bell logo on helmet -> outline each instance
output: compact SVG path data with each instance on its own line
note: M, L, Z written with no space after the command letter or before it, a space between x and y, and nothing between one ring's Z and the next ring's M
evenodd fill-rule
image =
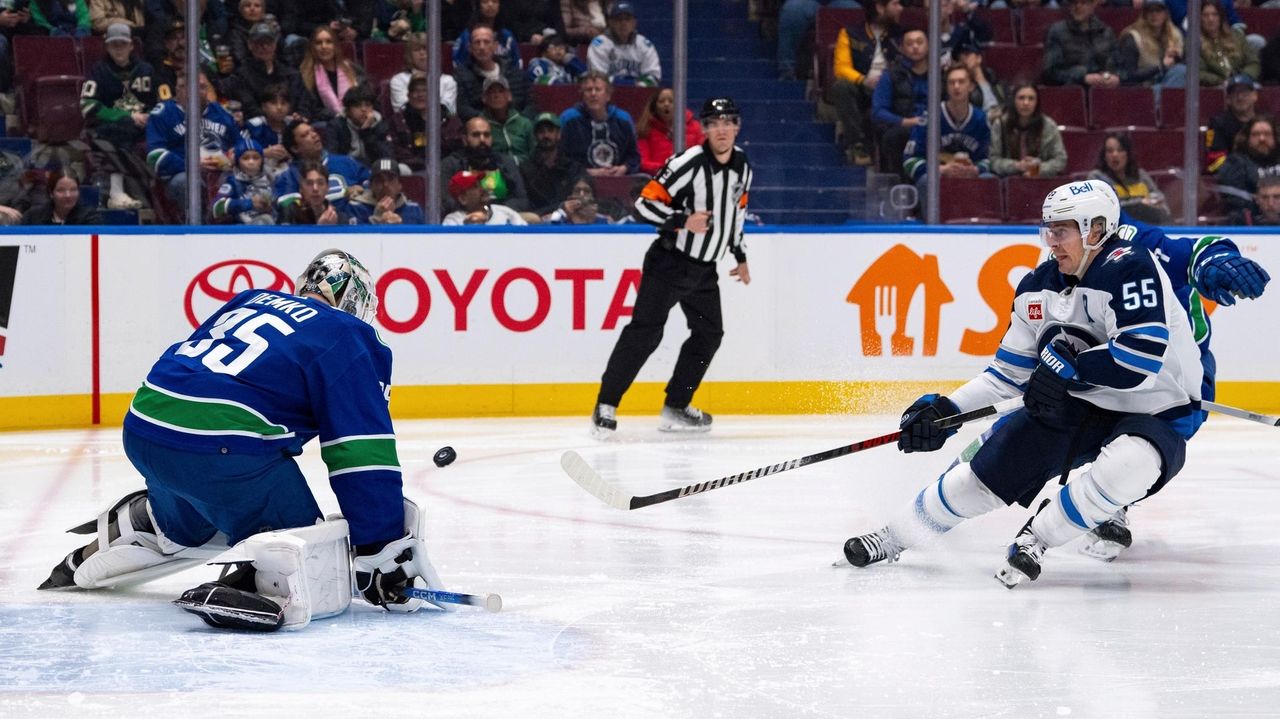
M1095 190L1094 186L1089 182L1082 182L1084 183L1074 184L1069 186L1069 189L1072 195L1086 194Z

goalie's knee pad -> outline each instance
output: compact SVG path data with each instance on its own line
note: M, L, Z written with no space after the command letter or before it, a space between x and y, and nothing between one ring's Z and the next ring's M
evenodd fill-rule
M312 620L333 616L345 611L350 604L352 590L350 549L347 522L340 518L323 521L311 526L255 534L218 559L217 563L250 562L255 570L254 579L257 592L282 607L284 615L283 628L302 629Z
M125 496L96 519L72 529L73 533L97 535L96 542L69 554L41 588L58 588L73 585L85 589L102 588L146 581L171 574L196 565L226 549L225 544L217 541L221 535L202 547L194 548L176 544L163 535L150 511L145 489Z

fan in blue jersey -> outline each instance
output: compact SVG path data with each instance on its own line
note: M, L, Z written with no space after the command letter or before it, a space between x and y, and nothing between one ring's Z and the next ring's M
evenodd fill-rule
M186 136L188 125L185 107L175 98L159 103L151 110L146 129L147 164L165 185L168 195L176 202L185 202L187 190L186 155ZM202 70L198 76L199 96L202 109L202 116L199 123L201 160L200 167L207 171L224 171L231 167L230 154L239 136L239 128L233 116L218 103L208 101L212 88ZM185 99L186 87L186 76L178 76L176 97Z
M1021 396L1025 406L998 421L975 454L965 453L884 528L846 541L845 558L856 567L898 558L904 550L949 530L966 520L1015 502L1028 507L1049 480L1087 463L1091 465L1064 485L1017 534L995 576L1008 587L1038 578L1045 550L1062 545L1107 521L1121 508L1159 490L1182 468L1186 441L1200 423L1201 357L1186 313L1182 311L1168 277L1151 254L1119 236L1119 203L1103 182L1090 181L1065 184L1051 191L1043 204L1041 237L1054 255L1019 282L1008 328L988 368L948 397L931 394L920 398L903 414L899 447L904 452L938 450L955 431L938 428L936 419Z
M80 587L90 589L147 581L208 560L228 566L221 579L187 591L177 603L214 626L266 630L303 627L311 620L343 612L351 601L351 572L363 599L393 611L415 611L423 602L399 594L407 586L438 588L441 582L428 560L419 509L404 496L389 406L392 354L371 325L377 306L372 279L358 260L342 250L326 250L316 257L298 279L296 293L244 290L211 316L187 340L171 346L155 364L134 397L124 423L124 451L146 481L146 489L126 496L96 519L71 531L98 535L95 541L68 554L40 589ZM342 515L324 518L294 458L316 437Z

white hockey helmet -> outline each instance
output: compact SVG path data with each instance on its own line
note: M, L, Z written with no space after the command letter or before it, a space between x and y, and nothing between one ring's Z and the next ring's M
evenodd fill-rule
M1047 245L1046 230L1051 223L1063 221L1075 221L1083 238L1085 254L1075 274L1081 274L1088 262L1090 254L1100 248L1103 242L1119 229L1120 206L1118 198L1110 185L1102 180L1088 180L1064 184L1050 191L1046 197L1042 206L1041 240ZM1096 244L1089 244L1091 228L1100 221L1103 229Z
M372 323L378 304L375 288L369 271L351 254L339 249L328 249L317 255L298 278L295 293L300 295L309 292L320 295L333 307L353 315L366 322Z

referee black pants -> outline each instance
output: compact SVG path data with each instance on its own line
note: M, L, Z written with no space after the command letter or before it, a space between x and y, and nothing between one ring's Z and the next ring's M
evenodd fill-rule
M671 309L678 303L686 317L691 334L682 346L671 379L666 388L666 405L683 410L689 404L722 340L723 326L716 264L699 262L676 250L665 248L659 239L647 251L631 320L621 333L607 364L598 397L599 403L617 406L647 360L659 345Z

